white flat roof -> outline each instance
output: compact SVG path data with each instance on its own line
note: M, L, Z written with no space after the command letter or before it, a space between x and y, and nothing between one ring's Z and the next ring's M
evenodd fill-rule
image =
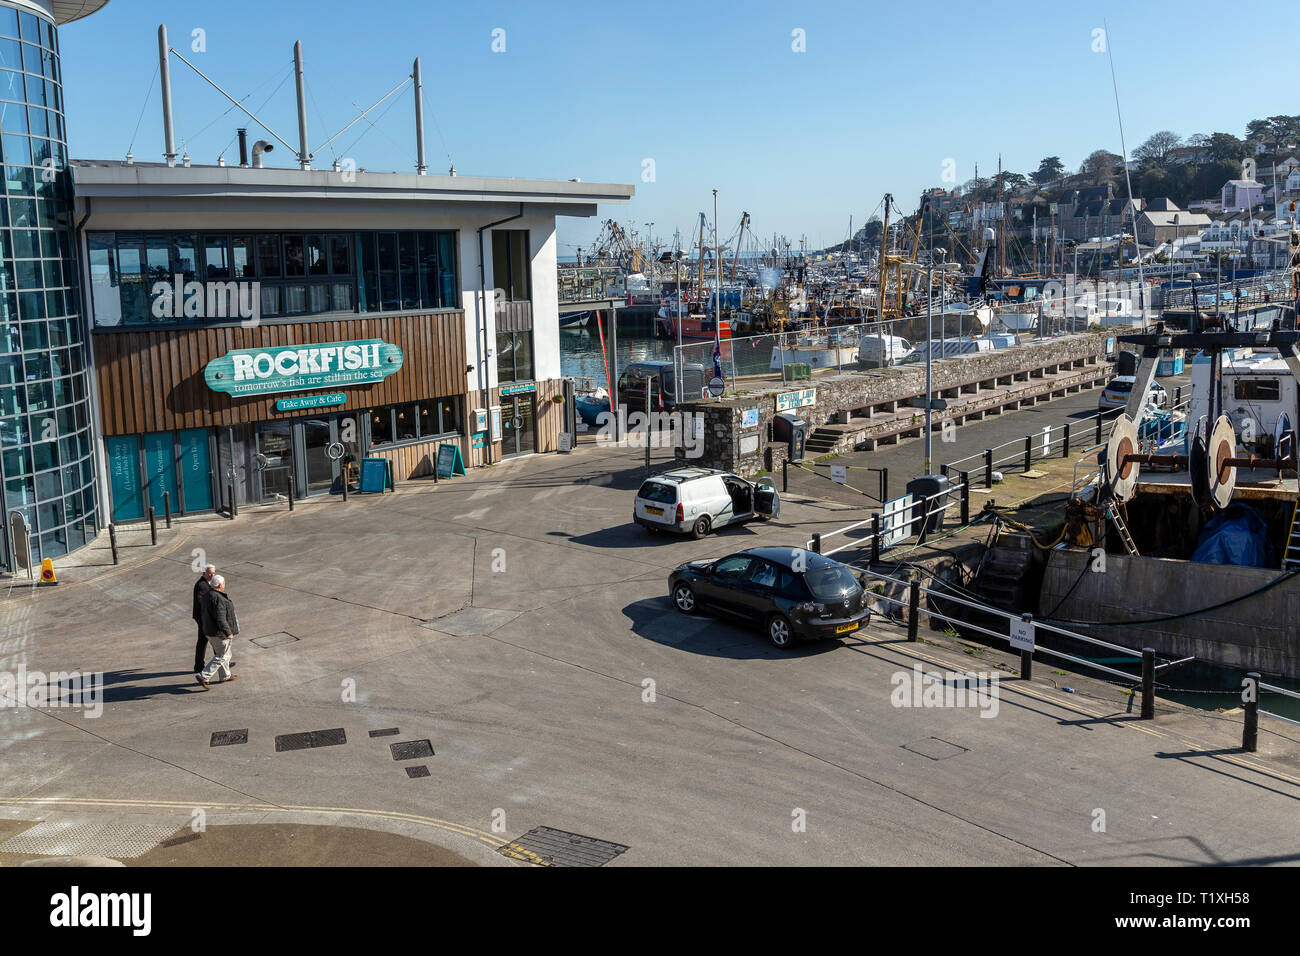
M160 163L126 163L121 160L75 160L71 161L76 196L93 198L190 199L300 199L422 201L469 203L517 203L588 207L601 203L627 203L635 192L632 185L603 183L355 171L311 170L200 165L170 167ZM591 215L590 211L575 211L575 215Z

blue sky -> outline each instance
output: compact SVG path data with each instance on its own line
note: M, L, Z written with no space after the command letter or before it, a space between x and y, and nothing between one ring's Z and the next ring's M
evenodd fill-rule
M616 3L482 3L258 0L112 0L103 11L61 32L71 155L83 159L125 155L156 69L156 25L167 22L173 46L238 98L257 88L247 102L283 139L297 143L291 64L293 41L304 42L312 148L340 129L405 76L415 55L422 56L426 106L426 145L431 171L446 172L449 152L460 174L633 183L638 191L631 205L602 207L600 214L667 238L677 226L687 237L701 209L712 215L712 188L719 188L719 220L725 237L746 209L758 234L780 233L814 247L838 241L876 210L887 190L907 212L952 159L958 183L997 167L1029 173L1044 155L1056 154L1073 170L1092 149L1120 147L1107 55L1094 52L1095 32L1107 20L1129 151L1153 131L1242 133L1247 120L1300 109L1267 51L1283 56L1275 38L1296 35L1300 12L1270 5L1247 19L1254 27L1225 29L1223 4L1197 0L1085 4L912 2ZM411 93L407 89L316 154L315 165L327 167L336 154L371 170L412 171L415 153ZM213 162L232 140L241 115L183 64L172 61L177 135L196 162ZM156 81L133 145L138 160L160 160L163 147ZM600 221L562 219L560 255L590 243ZM205 30L206 52L192 52L194 29ZM267 161L291 166L289 150L279 148ZM504 30L505 52L492 51L495 29ZM793 51L795 30L803 31L805 52ZM655 181L642 180L651 159Z

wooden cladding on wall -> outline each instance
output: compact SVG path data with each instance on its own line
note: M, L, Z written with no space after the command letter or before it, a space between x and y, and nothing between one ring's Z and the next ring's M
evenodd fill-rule
M530 301L499 302L496 307L494 322L497 332L512 331L527 331L532 329L532 310Z
M464 394L466 356L463 311L452 311L427 314L269 324L252 328L228 327L96 333L93 338L102 430L108 436L237 424L301 416L309 412L276 412L277 399L332 390L328 387L301 392L285 392L237 398L208 389L203 374L206 363L232 350L302 346L376 338L400 347L404 354L403 368L378 383L337 389L348 396L346 404L322 410L326 413Z

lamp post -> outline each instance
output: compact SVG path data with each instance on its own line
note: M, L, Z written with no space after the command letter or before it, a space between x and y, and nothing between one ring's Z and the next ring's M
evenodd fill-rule
M933 357L932 340L932 280L934 261L932 255L927 265L927 344L926 367L926 386L924 454L924 475L930 475L932 466L932 361ZM933 253L946 258L947 250L941 247L935 247Z

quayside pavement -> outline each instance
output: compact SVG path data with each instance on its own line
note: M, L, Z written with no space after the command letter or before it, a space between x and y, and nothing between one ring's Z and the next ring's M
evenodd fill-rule
M849 506L791 493L778 520L723 531L700 542L648 534L629 523L643 452L584 444L571 455L518 459L447 482L407 481L389 496L326 500L176 524L149 548L147 530L124 533L123 564L112 568L106 550L90 549L47 590L12 586L0 604L0 672L103 672L103 713L62 706L0 708L0 864L78 854L141 863L455 863L529 865L577 852L578 860L616 866L690 864L1011 864L1044 865L1290 863L1300 858L1300 836L1292 824L1300 795L1300 741L1293 729L1264 724L1259 754L1240 753L1240 714L1200 713L1160 701L1155 721L1140 721L1128 690L1038 666L1033 681L1019 681L1011 656L928 631L910 645L903 630L880 619L856 636L779 653L758 634L710 617L682 617L666 601L666 574L677 564L762 544L795 545L858 516ZM191 566L201 555L226 574L242 627L234 648L240 680L202 692L192 677ZM997 707L901 706L897 690L919 664L923 671L998 674Z

